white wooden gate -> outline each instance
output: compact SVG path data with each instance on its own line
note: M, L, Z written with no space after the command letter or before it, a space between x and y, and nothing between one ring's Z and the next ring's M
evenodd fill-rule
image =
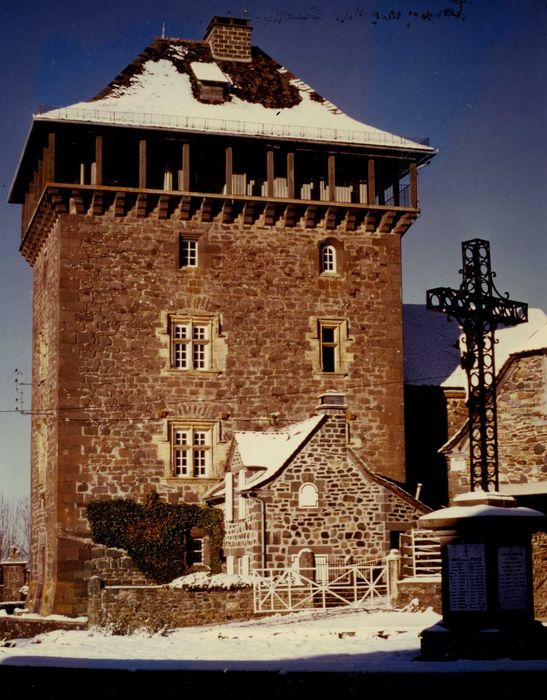
M287 612L308 609L322 609L345 606L376 608L384 608L389 606L389 589L386 563L380 562L364 564L329 565L322 562L320 568L302 568L258 570L253 571L254 609L256 613L275 612Z

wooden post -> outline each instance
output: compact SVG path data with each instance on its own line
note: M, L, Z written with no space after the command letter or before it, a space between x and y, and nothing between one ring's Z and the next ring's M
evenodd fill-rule
M418 194L417 171L417 166L415 162L412 162L409 167L410 185L410 206L414 208L418 208Z
M95 182L94 184L99 186L103 184L103 139L102 135L96 135L95 140Z
M294 165L295 161L294 152L289 152L287 155L287 180L288 198L293 199L295 198L295 169Z
M225 164L225 191L227 195L231 195L233 190L233 184L232 180L233 170L233 149L230 145L226 147Z
M48 135L48 144L45 150L44 158L45 160L45 182L55 182L55 133L51 131Z
M146 139L141 139L139 143L139 189L146 189L146 169L147 165L146 161L147 153L147 144Z
M267 196L272 197L274 193L274 151L270 149L267 152Z
M328 183L329 201L336 201L336 162L334 154L329 154L328 159Z
M376 191L375 178L375 161L371 157L368 161L368 180L367 178L368 191L367 195L369 204L375 204Z
M190 143L184 143L182 147L182 182L179 184L179 188L183 191L190 191Z

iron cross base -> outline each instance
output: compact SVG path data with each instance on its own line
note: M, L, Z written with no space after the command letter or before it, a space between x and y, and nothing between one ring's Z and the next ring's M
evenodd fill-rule
M544 527L545 515L538 511L517 506L514 498L494 492L473 492L455 497L452 506L422 516L419 521L424 528L436 530L440 536L442 563L442 622L422 631L420 660L480 659L511 658L530 659L547 658L547 628L534 618L531 540L532 533Z

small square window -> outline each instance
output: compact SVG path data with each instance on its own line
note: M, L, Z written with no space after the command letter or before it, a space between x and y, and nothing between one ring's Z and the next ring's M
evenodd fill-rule
M199 258L198 253L198 240L181 236L180 239L180 267L193 268L198 267L198 262Z

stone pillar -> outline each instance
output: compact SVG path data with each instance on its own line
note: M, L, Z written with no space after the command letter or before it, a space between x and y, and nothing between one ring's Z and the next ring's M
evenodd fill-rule
M398 598L398 585L400 577L401 563L401 556L399 550L396 549L392 549L386 558L388 585L388 594L392 602Z
M15 602L24 600L24 595L21 591L26 582L26 574L27 562L22 558L20 550L16 547L10 547L7 559L0 562L3 572L3 601L10 602Z
M453 506L422 516L419 520L423 527L438 531L440 536L442 563L442 622L422 632L422 658L435 659L451 657L480 658L547 658L547 630L534 619L533 584L531 557L531 533L541 527L546 518L540 511L518 507L513 498L494 492L475 491L455 497Z
M101 614L101 601L102 591L104 587L104 581L98 576L92 576L88 582L88 608L87 612L88 618L88 624L91 626L95 626L100 624Z

